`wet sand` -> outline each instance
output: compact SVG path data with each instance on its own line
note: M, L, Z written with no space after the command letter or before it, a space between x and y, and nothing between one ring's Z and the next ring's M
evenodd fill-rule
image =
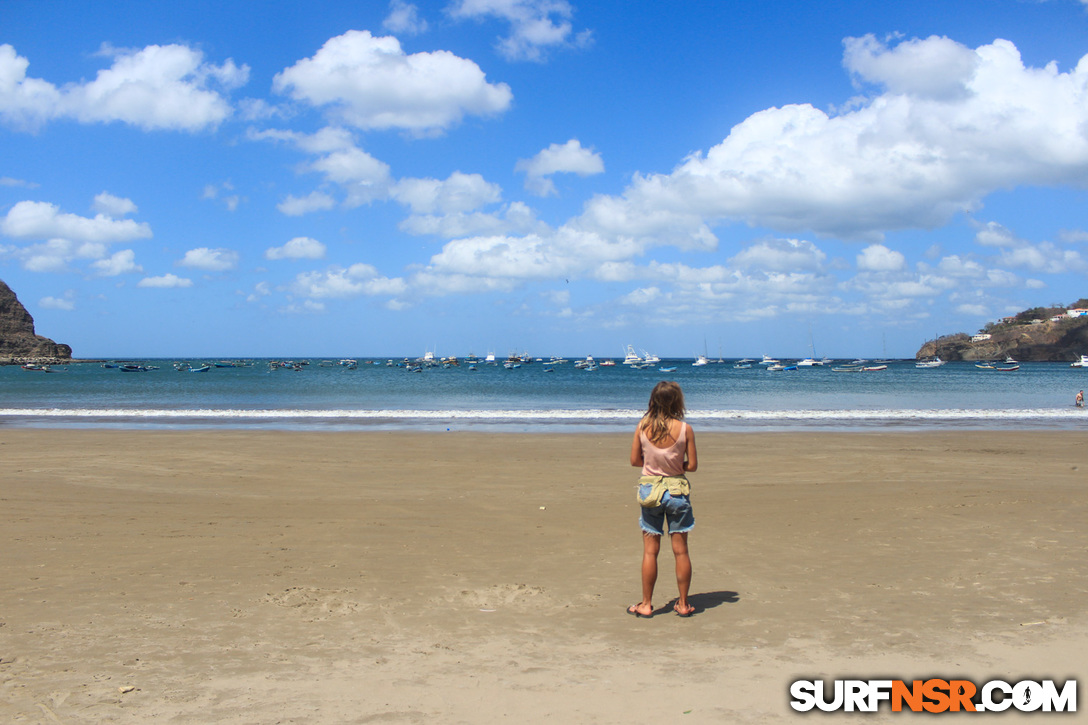
M691 476L697 525L691 536L695 617L679 619L668 607L675 594L671 554L664 546L653 619L626 617L624 607L638 600L641 545L627 435L496 435L449 433L133 432L76 430L0 430L0 721L35 723L476 723L506 720L623 723L682 718L684 722L773 723L799 716L788 706L788 684L798 678L1078 679L1084 683L1088 629L1088 434L1073 432L808 433L699 434L700 470ZM865 722L890 722L911 716L884 711Z

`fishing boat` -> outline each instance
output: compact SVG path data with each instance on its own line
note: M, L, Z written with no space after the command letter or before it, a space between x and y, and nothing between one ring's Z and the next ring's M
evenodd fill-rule
M665 373L670 373L675 371L678 369L674 366L670 366L672 367L661 367L660 366L659 371Z
M704 354L700 354L691 365L696 367L708 365L709 363L709 358Z
M916 362L915 367L920 369L935 368L943 365L947 362L942 360L937 356L935 356L931 359Z
M1071 367L1081 367L1088 368L1088 355L1081 355L1079 360L1071 363Z
M759 364L762 365L769 366L773 365L780 364L780 361L769 356L764 354Z
M212 366L207 364L204 364L199 367L194 368L190 367L186 372L197 373L201 373L206 372L210 370Z
M975 367L979 369L996 371L999 372L1009 372L1019 370L1019 364L1002 366L992 363L984 363L982 364L976 364Z
M623 362L624 365L637 365L643 362L643 358L637 354L632 346L628 344Z

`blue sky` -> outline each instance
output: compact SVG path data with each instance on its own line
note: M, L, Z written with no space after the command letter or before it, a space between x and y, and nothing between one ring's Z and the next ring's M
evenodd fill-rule
M1088 297L1088 5L1077 0L880 3L863 2L571 3L561 0L395 2L116 2L0 3L0 274L34 315L38 333L72 345L75 356L371 356L529 351L537 355L618 356L628 344L666 356L725 355L836 356L911 356L927 338L980 327L1017 310Z

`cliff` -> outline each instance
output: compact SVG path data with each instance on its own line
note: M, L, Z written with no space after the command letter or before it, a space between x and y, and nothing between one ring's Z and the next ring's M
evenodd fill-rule
M925 343L915 355L919 359L937 356L946 361L963 360L967 361L998 360L1010 356L1019 361L1079 361L1081 354L1088 354L1088 317L1064 318L1058 321L1049 320L1004 326L990 332L991 338L973 343L969 335L962 333L942 337Z
M64 344L59 344L50 339L35 334L33 319L7 284L0 280L0 361L15 362L32 359L69 360L72 352L71 347Z

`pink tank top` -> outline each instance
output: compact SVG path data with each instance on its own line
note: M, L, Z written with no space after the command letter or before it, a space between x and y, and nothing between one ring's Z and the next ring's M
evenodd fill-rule
M681 423L680 431L674 444L666 448L658 448L649 439L644 431L640 432L644 463L642 470L642 476L679 476L684 475L684 461L686 450L686 424Z

